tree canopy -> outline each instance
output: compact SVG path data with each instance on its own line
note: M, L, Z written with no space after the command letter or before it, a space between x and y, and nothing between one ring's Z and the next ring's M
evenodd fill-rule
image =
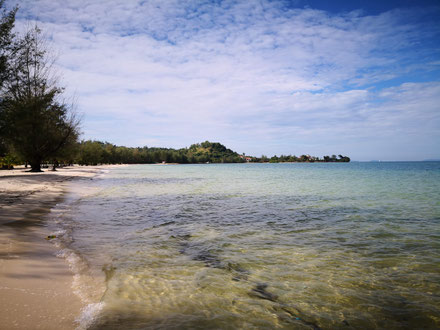
M59 85L53 69L53 59L39 28L35 26L27 31L22 37L16 38L10 43L7 60L6 70L1 90L0 117L0 135L4 144L8 150L13 152L23 160L29 162L33 171L41 171L40 164L45 160L63 155L70 147L76 143L79 133L79 122L73 110L73 105L67 103L63 98L64 89ZM4 17L12 17L10 13Z
M307 155L295 156L287 156L281 155L280 157L274 156L270 158L263 156L261 158L241 155L219 143L206 141L201 143L193 144L188 148L174 149L170 148L144 147L129 147L119 146L106 142L88 140L80 142L74 162L83 165L112 164L142 164L163 163L161 162L186 164L193 163L220 163L269 162L273 163L284 162L346 162L351 161L348 157L340 155L334 159L328 155L321 158Z
M200 144L194 144L187 148L178 149L154 147L139 147L133 148L121 146L117 146L107 142L93 141L82 141L79 145L77 157L75 159L78 164L86 165L107 164L120 164L124 163L131 164L172 163L186 164L191 163L232 163L245 162L237 153L227 148L219 143L213 143L206 141Z
M4 7L4 0L0 0L0 88L2 88L4 81L8 78L9 66L9 60L11 53L13 50L13 44L14 34L11 32L14 27L15 19L15 15L17 11L17 7L10 11L7 11Z
M14 35L12 32L14 25L17 8L10 11L7 11L4 7L4 0L0 0L0 91L2 91L3 83L7 79L9 70L8 60L12 51L12 42ZM2 137L2 128L6 125L1 123L2 118L0 116L0 157L4 156L8 152L7 148L6 143ZM0 103L3 96L0 93ZM12 157L8 157L9 160Z

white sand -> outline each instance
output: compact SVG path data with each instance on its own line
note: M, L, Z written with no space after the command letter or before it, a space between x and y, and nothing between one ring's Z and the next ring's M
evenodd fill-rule
M45 217L53 206L62 200L64 192L68 189L69 181L80 178L92 177L108 166L85 167L75 166L61 169L55 172L31 173L21 169L9 171L0 171L0 329L73 329L78 325L74 320L79 316L83 303L73 292L72 287L73 275L66 261L55 256L56 250L53 244L45 239L50 233L48 229L43 226Z

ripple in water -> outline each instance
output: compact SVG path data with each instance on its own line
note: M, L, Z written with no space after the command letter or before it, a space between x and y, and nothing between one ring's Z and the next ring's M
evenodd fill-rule
M90 181L65 217L62 226L69 227L71 239L65 244L88 264L87 274L104 274L106 290L99 303L99 312L92 323L88 318L87 328L96 329L185 329L288 328L309 329L358 328L438 328L440 324L439 265L440 163L351 163L345 164L265 164L155 166L149 165L113 169L99 180Z

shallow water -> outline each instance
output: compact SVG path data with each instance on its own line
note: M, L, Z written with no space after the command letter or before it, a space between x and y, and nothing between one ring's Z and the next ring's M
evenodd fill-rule
M60 246L76 268L76 289L88 303L100 301L83 313L82 326L94 329L219 329L295 328L299 329L378 328L439 328L440 321L440 163L420 163L276 164L179 165L175 166L139 165L113 169L96 179L76 184L76 190L56 212Z

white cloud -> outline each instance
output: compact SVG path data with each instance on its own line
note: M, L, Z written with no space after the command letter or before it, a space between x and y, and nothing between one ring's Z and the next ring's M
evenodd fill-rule
M215 5L208 1L158 1L86 0L82 1L40 0L25 0L20 3L19 26L34 18L52 38L55 47L60 53L58 65L70 90L78 96L79 110L85 113L85 137L101 139L127 145L152 144L180 147L206 139L216 140L250 153L330 153L327 149L334 146L347 150L335 151L361 157L362 153L346 143L347 139L357 140L421 130L424 137L438 139L438 83L405 84L380 91L370 90L368 86L389 79L400 77L412 70L434 69L437 61L430 56L430 49L419 46L423 38L420 24L413 20L415 12L392 11L375 16L362 16L360 12L334 15L318 10L285 8L280 1L223 1ZM414 58L413 45L418 45L422 57ZM314 150L303 150L313 145Z

